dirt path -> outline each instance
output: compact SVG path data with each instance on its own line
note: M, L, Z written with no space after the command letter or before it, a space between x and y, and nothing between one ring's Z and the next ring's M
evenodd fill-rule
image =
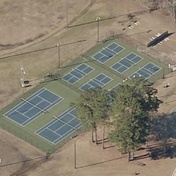
M8 39L4 38L5 42L10 44L1 44L0 45L2 48L0 52L1 57L18 52L23 52L24 49L33 46L46 40L57 34L62 33L73 23L88 11L95 2L96 4L96 0L85 1L81 1L81 3L77 0L74 1L70 3L65 1L60 3L58 8L63 9L58 11L57 12L57 16L65 14L62 18L56 17L55 22L56 23L60 25L55 25L53 26L48 24L48 20L50 23L50 18L46 18L47 20L47 21L43 19L43 21L49 25L48 30L47 32L44 32L40 34L37 32L41 31L41 32L45 30L46 29L39 25L41 24L39 22L36 24L40 24L36 27L34 23L35 28L39 28L34 32L31 34L36 36L30 38L30 35L28 35L24 36L29 38L25 40L20 36L19 39L21 40L18 44L18 40L14 41L16 43L12 44L10 43L13 43L13 38ZM49 2L48 6L50 6L47 8L52 8L52 7L56 8L55 5L56 1L52 2L54 3ZM28 13L26 17L26 14L23 14L24 18L31 17ZM30 32L32 31L28 31L28 25L24 26L27 30L26 32ZM9 21L8 23L4 25L8 28ZM27 5L26 8L30 8L30 6L27 2L28 6ZM40 6L40 2L36 2L39 4L37 6L41 7ZM77 4L79 4L79 8L76 8ZM15 33L12 35L18 36L18 33L16 35ZM34 9L34 11L38 9L32 8ZM16 26L17 29L20 26ZM44 13L46 16L48 15ZM19 32L19 30L15 31ZM42 3L43 5L43 0Z
M0 30L1 44L0 42L1 49L5 49L14 48L36 40L44 36L45 39L48 33L53 33L52 31L58 32L60 30L72 21L75 17L79 16L79 13L88 7L89 3L85 1L73 0L72 2L60 0L59 1L53 0L33 1L29 0L25 1L18 1L14 0L13 3L9 0L5 0L0 2L1 11L0 13L2 18L0 26Z

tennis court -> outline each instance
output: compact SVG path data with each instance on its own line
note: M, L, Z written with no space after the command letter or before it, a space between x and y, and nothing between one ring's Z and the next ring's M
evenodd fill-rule
M54 117L54 119L43 127L35 133L44 139L54 144L56 144L61 141L65 138L70 135L81 127L81 124L79 120L77 119L76 114L76 109L74 108L69 108L63 113L59 116L58 117Z
M147 79L153 75L161 69L160 67L150 62L150 63L147 64L141 68L131 75L130 74L129 78L132 79L136 77L141 77L141 76L145 79Z
M80 87L81 90L84 91L88 89L95 88L102 88L112 80L112 78L111 78L106 75L102 73L100 73L100 74L90 80Z
M89 74L95 69L91 67L84 63L85 64L80 64L80 65L73 69L68 73L64 75L62 79L69 83L73 85L74 84L78 81L80 80Z
M134 53L131 53L129 54L123 58L119 61L112 65L111 68L117 72L122 74L123 73L132 67L143 59L143 58L139 56Z
M62 145L72 137L80 132L82 126L76 115L76 108L70 108L70 104L74 102L80 95L80 93L92 88L103 88L109 91L113 89L117 89L119 85L126 81L135 77L142 77L145 79L151 79L153 81L162 77L162 72L165 67L160 63L130 48L117 40L112 40L99 44L93 48L92 48L83 56L82 56L69 65L59 71L58 75L59 75L61 79L55 79L51 77L45 83L40 85L31 92L27 93L26 97L16 101L12 106L8 107L2 112L3 116L0 126L9 131L46 152L51 151Z
M111 59L116 55L123 51L124 50L124 46L123 48L122 46L118 44L113 42L114 43L112 43L106 47L104 48L94 55L93 56L92 58L99 62L104 64L106 62Z
M43 88L38 91L25 100L26 99L22 99L22 102L4 114L5 117L11 120L20 125L24 126L31 122L43 113L47 113L49 109L55 105L63 100L63 98L46 89L47 88Z

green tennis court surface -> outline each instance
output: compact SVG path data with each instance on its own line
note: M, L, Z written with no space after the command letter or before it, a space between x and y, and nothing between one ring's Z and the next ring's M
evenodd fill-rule
M166 66L139 52L117 40L112 40L99 44L86 53L83 57L76 59L71 65L64 68L59 72L60 78L58 79L47 78L47 81L38 86L18 100L17 100L7 107L1 112L1 121L0 126L10 132L46 152L52 152L67 141L72 137L79 133L81 129L81 124L76 115L76 108L70 108L70 103L74 102L76 98L79 98L80 93L88 89L101 87L107 90L111 90L128 79L132 79L136 77L142 77L151 82L155 82L156 80L161 78L169 71Z

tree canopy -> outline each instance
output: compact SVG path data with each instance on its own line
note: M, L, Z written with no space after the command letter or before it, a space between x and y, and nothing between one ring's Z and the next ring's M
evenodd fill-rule
M108 110L107 99L106 95L107 91L103 89L98 88L96 89L90 89L82 93L75 104L77 107L78 114L78 118L84 123L89 126L89 122L91 127L92 122L98 122L98 123L108 116Z
M121 152L129 152L137 150L140 146L146 142L146 138L149 132L150 124L151 120L150 122L149 112L157 110L158 107L160 102L159 101L155 95L156 91L144 81L141 79L134 79L134 80L126 83L119 86L118 87L115 94L116 96L113 103L112 108L112 115L113 129L109 136L110 140L117 145L117 146Z
M108 100L108 96L106 96L107 92L106 90L99 88L95 88L97 89L90 89L86 91L83 92L78 99L74 104L77 108L77 111L78 117L81 121L83 125L87 128L91 128L95 130L96 132L97 125L102 124L104 124L106 120L108 117L108 111L109 107Z
M137 150L140 146L146 142L146 139L149 133L150 125L151 125L150 114L153 111L157 111L160 103L161 103L156 96L157 90L147 83L147 82L140 78L136 78L136 79L128 81L123 84L119 85L117 89L109 91L100 88L90 89L83 92L78 99L74 104L75 107L76 105L78 117L86 128L92 128L92 141L94 141L93 136L93 129L95 133L95 141L97 141L97 137L96 130L98 125L102 125L104 128L107 123L112 125L112 130L109 136L111 142L115 143L118 148L121 152L127 152L129 153Z

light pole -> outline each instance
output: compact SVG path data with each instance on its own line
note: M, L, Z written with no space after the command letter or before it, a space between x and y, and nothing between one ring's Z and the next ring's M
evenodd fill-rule
M100 17L96 17L97 25L97 41L99 44L99 25Z
M23 66L21 64L20 73L21 71L20 79L22 88L23 86L24 88L24 80L25 74L26 74Z
M165 102L166 104L167 94L167 90L170 86L170 83L168 83L164 85L165 91Z
M58 53L58 68L60 68L60 49L61 43L57 43L56 46L58 50L57 49Z
M68 27L68 0L66 0L66 17L67 29Z
M76 146L76 141L74 141L74 169L77 169L77 162L76 164L77 159Z

